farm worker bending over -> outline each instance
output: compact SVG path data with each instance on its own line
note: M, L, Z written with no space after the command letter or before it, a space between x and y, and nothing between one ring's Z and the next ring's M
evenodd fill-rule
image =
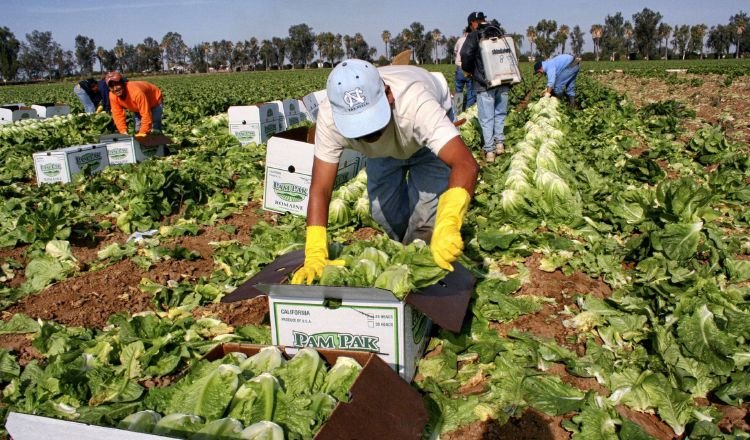
M109 90L104 79L98 81L92 78L78 82L74 87L74 92L83 106L86 113L98 113L103 111L110 112L109 95Z
M544 93L546 95L552 95L562 99L563 93L563 88L565 94L568 98L568 103L571 108L576 108L575 87L576 78L580 69L579 61L569 54L561 54L545 61L537 61L534 66L534 72L537 74L546 74L547 78L547 86Z
M413 66L387 66L378 68L366 61L351 59L341 63L333 69L327 80L327 98L319 107L315 140L315 153L308 209L304 266L294 274L292 284L312 283L328 264L341 265L342 261L328 261L327 240L328 208L343 148L351 148L367 156L367 188L373 217L392 239L408 243L417 238L431 241L431 251L436 264L447 270L453 270L451 263L462 253L463 245L460 230L477 180L478 165L452 122L451 98L447 82L421 68Z
M153 84L143 81L126 81L119 72L109 72L106 77L106 82L110 90L110 100L112 116L118 131L122 134L127 134L127 125L125 115L125 109L134 112L136 137L144 137L153 130L162 131L162 118L163 102L161 90Z

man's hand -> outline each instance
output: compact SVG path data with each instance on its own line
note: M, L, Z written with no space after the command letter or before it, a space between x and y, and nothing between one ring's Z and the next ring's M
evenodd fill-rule
M147 134L145 133L137 133L136 135L135 133L135 138L140 141L145 139L147 136Z
M96 109L95 113L100 113L104 112L104 109L102 105L99 105Z
M430 246L435 263L440 267L453 272L452 263L461 255L464 245L460 232L461 227L471 198L467 190L461 187L454 187L445 191L439 198L435 225Z
M307 226L306 233L305 258L303 267L298 270L293 276L290 284L312 284L315 279L320 277L324 267L329 265L342 266L345 264L344 260L328 260L327 233L325 226Z
M542 95L544 97L548 97L552 96L552 88L550 87L546 87Z

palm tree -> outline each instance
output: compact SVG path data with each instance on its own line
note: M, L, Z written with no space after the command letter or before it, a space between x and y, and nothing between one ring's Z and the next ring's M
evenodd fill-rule
M113 50L117 61L118 67L120 71L124 71L125 67L122 60L125 54L125 48L123 39L118 39L117 43Z
M345 56L347 59L351 57L352 50L351 48L353 41L353 37L352 37L347 34L343 36L343 40L345 48Z
M527 29L526 35L528 40L530 44L530 49L529 56L533 58L533 52L534 45L536 38L536 32L534 27L530 25Z
M438 46L442 36L441 32L437 29L432 30L432 36L434 44L435 52L435 64L439 64Z
M600 58L599 51L599 46L600 40L603 34L603 26L599 24L595 24L591 26L590 31L594 45L595 58L598 62Z
M386 30L381 33L381 38L385 44L385 58L389 60L389 43L391 39L391 33Z
M630 51L634 30L632 25L630 22L626 22L623 26L624 34L626 41L626 46L627 58L629 61L630 57Z
M659 27L657 32L660 40L659 41L660 49L662 44L663 39L665 46L665 50L664 59L668 59L668 41L672 31L672 27L665 23L660 23Z
M168 32L163 38L160 45L160 48L162 52L164 59L167 59L167 68L169 67L169 63L167 55L167 49L171 43L173 38L173 36L172 32ZM164 68L164 63L162 63L162 71Z
M742 20L737 24L736 31L737 35L736 52L736 58L739 59L740 57L740 41L741 37L744 32L745 28L745 24Z
M100 67L99 71L101 72L99 73L103 73L104 68L103 65L103 61L106 56L106 50L101 46L99 46L96 51L96 55L99 62Z
M568 37L570 30L569 26L567 25L561 25L558 31L557 36L557 40L558 42L561 46L561 53L565 53L565 48Z

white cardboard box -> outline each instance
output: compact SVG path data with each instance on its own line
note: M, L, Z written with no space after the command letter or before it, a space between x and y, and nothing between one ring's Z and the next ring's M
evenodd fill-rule
M90 145L80 145L54 150L34 153L33 158L38 184L62 182L63 183L69 183L74 175L81 172L85 166L90 166L92 172L99 172L109 165L107 150L106 144L92 144Z
M70 106L63 104L41 104L37 105L33 105L30 107L36 111L39 118L50 118L54 116L64 116L70 114Z
M418 361L422 356L432 323L452 332L461 331L476 280L470 272L458 263L454 264L455 270L436 284L408 294L403 301L399 301L390 291L374 288L294 285L286 284L291 276L304 263L304 250L299 250L281 256L221 300L226 303L254 298L260 295L268 295L272 341L290 349L306 347L375 352L408 383L413 379Z
M313 122L315 122L317 118L318 109L320 105L323 100L327 99L327 92L324 88L323 90L316 91L304 96L302 99L307 114L309 119Z
M314 146L312 139L308 139L314 132L314 128L300 127L277 134L270 138L267 144L266 164L264 186L263 209L278 212L287 212L306 217L314 156ZM365 167L365 156L355 151L346 148L340 160L336 181L337 186L356 176L359 171Z
M421 358L428 338L431 322L425 315L408 304L400 301L389 291L376 288L351 288L343 287L276 285L269 289L269 305L273 344L299 348L308 347L345 350L368 351L376 353L403 378L408 382L415 376L417 361ZM335 308L327 307L326 302L331 299L342 301Z
M228 110L229 129L231 134L235 136L244 145L253 142L259 144L266 143L269 138L274 134L280 131L278 126L280 117L277 105L269 103L262 103L262 104L243 106L231 106Z
M0 106L0 124L7 124L24 119L37 119L38 117L36 110L23 104L9 104L7 105Z
M279 131L285 131L290 127L298 124L302 121L308 119L307 115L304 112L305 107L301 100L295 99L285 99L284 101L280 100L270 101L277 106L279 114Z
M60 439L93 440L164 440L166 437L156 435L80 423L34 415L10 412L6 421L5 427L14 440L43 440L55 438Z
M140 163L151 157L163 157L165 154L165 146L161 145L150 147L143 146L131 136L116 134L100 135L100 142L106 145L108 154L109 165L114 165Z

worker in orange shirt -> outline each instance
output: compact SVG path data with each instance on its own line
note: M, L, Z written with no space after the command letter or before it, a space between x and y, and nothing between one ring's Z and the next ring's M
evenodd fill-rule
M119 134L127 134L127 126L125 114L125 109L134 112L136 138L143 138L153 131L162 131L162 123L163 100L161 90L156 86L146 81L133 81L125 80L119 72L109 72L105 78L110 94L111 113Z

